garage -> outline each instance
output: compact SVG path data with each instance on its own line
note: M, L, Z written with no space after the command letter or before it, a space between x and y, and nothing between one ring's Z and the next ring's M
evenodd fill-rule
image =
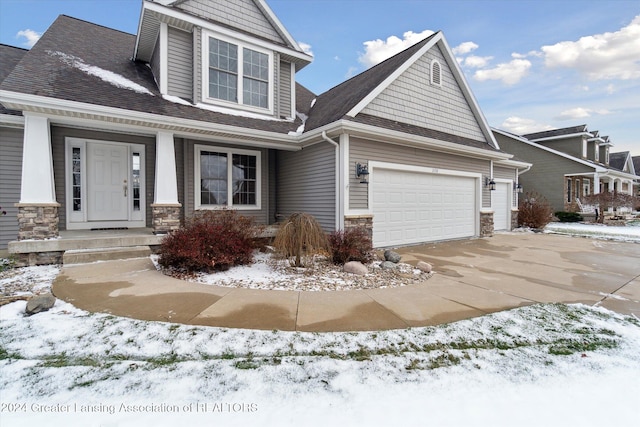
M375 247L385 247L476 236L477 212L477 181L474 177L378 168L371 175L370 188L373 213L373 242Z
M510 194L511 184L503 182L496 182L496 189L491 192L492 202L492 206L494 210L494 214L493 218L494 224L494 230L510 230Z

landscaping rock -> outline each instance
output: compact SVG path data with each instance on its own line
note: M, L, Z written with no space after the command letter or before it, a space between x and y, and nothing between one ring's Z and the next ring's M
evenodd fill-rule
M391 270L396 269L396 263L389 261L385 261L381 263L380 266L383 270Z
M432 271L432 265L428 263L423 261L419 261L416 265L416 268L421 271L427 273L431 273Z
M399 263L401 259L401 255L396 252L389 250L385 250L384 254L385 258L385 260L394 263Z
M368 271L367 267L360 262L356 261L352 261L345 263L343 268L344 272L360 275L365 275L369 272Z
M47 311L52 308L55 303L56 299L51 293L44 294L35 296L28 301L26 307L25 312L27 315L31 315L42 312Z

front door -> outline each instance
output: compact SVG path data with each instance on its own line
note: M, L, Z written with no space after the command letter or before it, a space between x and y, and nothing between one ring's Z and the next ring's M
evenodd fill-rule
M87 220L92 221L123 221L128 219L128 181L129 175L128 146L121 144L96 143L90 142L87 146L88 179L87 206Z

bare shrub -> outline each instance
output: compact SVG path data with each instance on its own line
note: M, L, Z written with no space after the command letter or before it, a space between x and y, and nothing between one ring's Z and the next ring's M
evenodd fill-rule
M536 192L526 193L520 202L518 216L518 225L522 227L538 228L544 228L552 219L553 210L547 200L543 196Z
M299 267L303 266L304 259L309 256L321 253L327 253L329 249L327 237L320 224L312 215L305 213L293 213L279 228L274 240L273 244L277 252L291 261L295 266Z
M344 264L350 261L359 261L363 263L369 263L373 258L373 253L372 242L368 232L365 228L359 227L336 231L330 234L329 240L332 256L332 261L336 264Z

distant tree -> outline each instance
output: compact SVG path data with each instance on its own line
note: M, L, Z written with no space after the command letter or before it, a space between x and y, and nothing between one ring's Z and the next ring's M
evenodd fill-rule
M603 223L604 221L604 212L605 212L612 208L614 212L614 215L617 214L618 209L626 207L631 209L639 204L639 198L636 196L618 192L616 189L612 192L607 191L595 194L584 196L584 203L596 206L598 207L598 222Z

